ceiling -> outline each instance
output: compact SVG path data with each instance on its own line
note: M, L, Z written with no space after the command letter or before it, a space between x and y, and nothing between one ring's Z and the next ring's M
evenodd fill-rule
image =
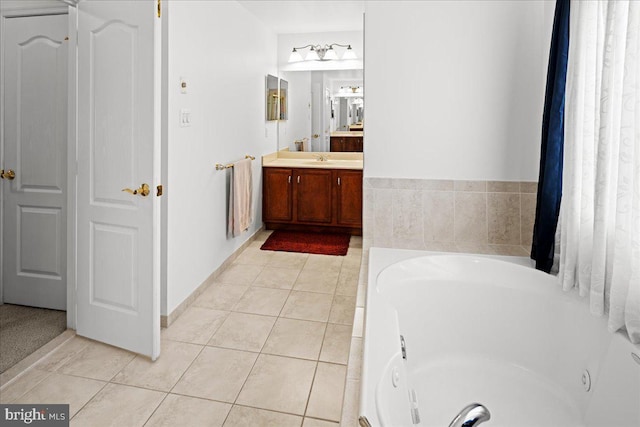
M363 31L364 1L336 1L332 0L314 1L301 0L293 1L279 0L238 0L238 2L259 19L276 34L302 33L344 31Z

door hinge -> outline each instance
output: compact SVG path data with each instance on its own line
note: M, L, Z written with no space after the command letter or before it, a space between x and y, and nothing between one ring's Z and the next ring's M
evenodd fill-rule
M159 197L163 195L163 186L161 185L159 185L155 188L157 189L156 194L157 197Z
M414 389L410 389L409 391L409 395L412 421L414 425L420 424L420 417L418 400L416 391Z
M160 18L161 16L161 0L157 0L157 17Z

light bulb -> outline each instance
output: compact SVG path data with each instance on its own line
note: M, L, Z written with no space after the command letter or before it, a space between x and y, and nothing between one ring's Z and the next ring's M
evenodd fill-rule
M349 45L342 58L344 60L358 59L355 53L352 49L350 45Z
M303 59L299 52L294 48L289 58L288 62L298 62L303 61Z
M318 60L319 60L319 57L317 53L313 47L312 47L310 51L307 54L305 58L305 61Z
M338 58L338 57L336 53L332 47L329 47L326 51L323 59L326 60L337 60Z

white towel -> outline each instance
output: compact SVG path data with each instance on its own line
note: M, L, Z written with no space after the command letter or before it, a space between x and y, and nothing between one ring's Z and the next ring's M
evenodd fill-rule
M232 169L230 188L229 213L229 234L235 237L240 235L243 231L247 230L253 221L252 212L252 166L251 159L245 159L235 163Z

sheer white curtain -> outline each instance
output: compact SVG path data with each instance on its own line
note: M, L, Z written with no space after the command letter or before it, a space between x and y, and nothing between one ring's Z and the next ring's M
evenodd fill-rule
M570 42L566 89L563 191L559 223L560 237L560 256L559 277L565 291L576 286L582 296L588 295L592 314L608 314L608 327L612 332L625 327L633 343L640 342L640 1L571 1Z

